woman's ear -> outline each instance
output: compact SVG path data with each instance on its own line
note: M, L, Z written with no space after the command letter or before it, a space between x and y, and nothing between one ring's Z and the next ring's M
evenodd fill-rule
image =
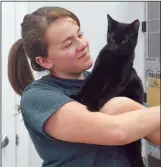
M51 62L46 58L42 57L36 57L35 60L37 63L46 69L48 69L48 70L52 68L53 66Z

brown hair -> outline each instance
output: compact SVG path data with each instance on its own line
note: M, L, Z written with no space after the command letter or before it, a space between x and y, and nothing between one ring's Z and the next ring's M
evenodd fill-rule
M68 10L60 7L42 7L44 8L40 8L31 14L26 14L21 25L21 34L22 38L18 40L13 44L9 53L8 62L8 76L10 84L17 94L22 95L23 90L32 82L34 81L34 77L33 77L27 57L30 59L32 69L36 71L44 71L45 69L38 64L37 64L35 59L37 56L46 57L48 56L47 49L47 44L45 41L45 36L46 28L57 19L61 17L70 17L77 22L77 23L80 27L80 23L79 20L75 14Z

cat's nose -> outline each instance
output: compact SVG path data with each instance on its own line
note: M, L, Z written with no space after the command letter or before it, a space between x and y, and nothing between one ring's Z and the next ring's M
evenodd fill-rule
M110 46L111 50L115 51L115 53L118 49L118 46L115 44L114 44Z
M118 45L114 45L115 52L116 51L118 50Z

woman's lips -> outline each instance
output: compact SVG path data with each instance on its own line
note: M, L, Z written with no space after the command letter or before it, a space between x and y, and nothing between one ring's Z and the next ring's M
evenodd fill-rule
M82 58L87 55L88 52L87 51L79 57L78 60Z

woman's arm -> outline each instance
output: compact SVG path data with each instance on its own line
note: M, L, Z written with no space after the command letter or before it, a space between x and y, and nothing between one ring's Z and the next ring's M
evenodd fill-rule
M124 97L117 97L115 98L114 98L109 101L101 108L100 112L110 115L116 115L127 112L131 112L131 111L140 109L144 109L147 108L134 101L128 98ZM144 137L147 141L152 143L153 144L160 146L160 127L159 129L152 133L147 135L148 136Z
M150 134L143 138L145 139L149 142L155 145L161 146L160 145L160 141L161 143L160 138L160 127L158 131L157 129L157 131Z
M70 102L64 105L51 116L46 122L44 126L44 131L50 136L60 140L71 142L83 143L103 145L124 145L130 143L139 139L146 136L156 130L160 127L160 112L158 107L151 108L125 113L118 115L109 115L99 112L91 112L86 109L86 106L76 102Z

